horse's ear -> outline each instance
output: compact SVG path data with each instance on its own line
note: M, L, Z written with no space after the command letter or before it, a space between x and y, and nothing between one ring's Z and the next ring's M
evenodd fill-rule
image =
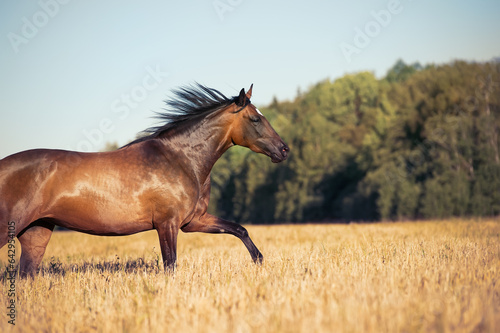
M245 105L246 99L248 97L246 97L244 88L242 88L239 94L237 105L242 107L243 106Z
M252 93L253 84L252 82L251 86L246 94L246 97L249 99L251 99Z

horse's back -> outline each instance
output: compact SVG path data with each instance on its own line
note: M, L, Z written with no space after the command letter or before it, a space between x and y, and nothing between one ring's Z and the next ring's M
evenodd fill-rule
M6 193L16 192L16 190L28 187L28 188L43 180L44 171L47 171L56 160L61 157L72 153L72 152L60 150L38 149L34 149L21 152L8 156L0 160L0 197L4 198Z

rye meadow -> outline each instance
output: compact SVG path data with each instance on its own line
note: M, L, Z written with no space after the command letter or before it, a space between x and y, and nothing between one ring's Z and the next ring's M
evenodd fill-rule
M255 265L239 240L228 235L178 234L178 266L174 274L163 273L158 237L154 231L123 237L100 237L70 232L54 232L36 279L9 279L9 270L18 264L21 250L17 240L15 255L5 246L0 252L0 303L4 306L0 323L1 332L350 332L500 332L500 160L499 156L500 100L500 62L470 63L459 61L445 65L406 64L400 60L381 80L368 72L347 75L334 81L325 80L298 94L294 101L274 102L260 109L291 147L290 159L282 165L275 166L265 158L242 148L231 148L216 164L212 173L211 212L226 219L246 224L251 237L264 256L263 265ZM311 222L344 222L340 224Z
M197 1L100 1L38 0L0 2L0 35L2 39L0 90L0 275L0 333L122 333L429 333L500 333L500 1L418 1L408 0L316 1L209 0Z
M55 232L48 247L37 279L16 280L16 326L9 325L6 313L8 281L2 278L0 285L1 304L5 305L0 322L0 331L5 332L329 332L498 332L500 325L500 219L454 219L422 222L393 222L369 224L323 224L248 226L249 233L266 258L261 266L254 265L247 251L238 239L228 235L179 234L178 263L176 273L164 275L157 237L154 231L123 237L100 237L71 232ZM5 272L7 253L4 247L0 254L1 271Z

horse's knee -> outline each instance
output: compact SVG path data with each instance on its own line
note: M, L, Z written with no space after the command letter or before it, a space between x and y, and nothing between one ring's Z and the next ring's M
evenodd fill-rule
M249 237L249 234L245 227L239 225L237 228L239 235L240 233L241 238L245 238Z

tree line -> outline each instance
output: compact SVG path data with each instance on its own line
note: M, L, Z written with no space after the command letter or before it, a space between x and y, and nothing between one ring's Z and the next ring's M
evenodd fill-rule
M458 61L444 65L407 64L399 60L381 80L369 72L351 74L335 80L325 80L298 94L293 101L273 101L269 106L260 108L276 130L291 148L289 159L281 164L271 164L267 157L240 147L232 148L217 162L212 173L212 191L210 211L226 219L249 223L273 223L286 222L408 220L420 218L444 218L456 216L494 216L500 214L500 159L499 155L500 99L500 62L476 63Z

